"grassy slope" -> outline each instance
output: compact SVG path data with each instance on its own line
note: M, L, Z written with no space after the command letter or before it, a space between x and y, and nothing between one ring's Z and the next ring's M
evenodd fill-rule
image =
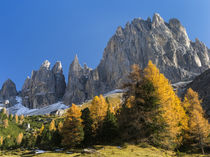
M116 93L114 94L110 94L112 95L105 96L106 101L114 107L118 108L119 105L120 107L122 97L122 93ZM81 105L81 110L85 108L90 107L91 103L92 100L90 100L86 102Z
M132 145L127 145L127 146L123 148L119 148L115 146L96 146L97 151L95 153L91 154L86 154L78 153L68 154L64 152L62 153L49 152L44 154L35 155L35 156L40 157L58 157L56 156L63 157L71 157L75 156L88 157L137 157L135 156L144 157L172 157L176 156L191 157L200 157L204 155L194 154L182 154L176 155L176 153L171 151L161 150L163 149L158 149L154 147L146 147L146 148L138 146ZM24 153L20 151L19 153L18 151L14 152L9 151L8 150L7 155L2 155L5 157L11 157L9 156L16 157L20 157L20 156L24 157L28 156L33 156L33 154L27 154L25 151ZM205 155L205 157L209 156L210 155Z
M8 121L8 125L9 124L8 128L5 129L1 124L0 129L0 136L1 136L5 137L9 135L15 137L17 137L19 133L24 132L24 128L23 130L19 125L12 121Z

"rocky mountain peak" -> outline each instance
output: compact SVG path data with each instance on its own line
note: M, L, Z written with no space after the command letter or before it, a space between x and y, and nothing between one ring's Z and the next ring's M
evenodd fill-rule
M52 69L53 73L57 74L55 73L61 73L62 75L63 72L62 65L60 61L57 61L53 67Z
M61 99L63 96L65 91L66 85L62 67L61 62L56 62L51 71L50 68L50 62L47 60L43 62L43 63L38 71L33 70L32 73L31 79L29 78L26 79L22 88L21 96L22 94L23 105L30 108L38 108L46 106L54 103Z
M41 69L51 70L50 69L50 65L51 63L47 60L45 60L42 64L40 68Z
M155 27L153 28L158 27L163 24L164 24L164 21L162 17L157 13L156 12L153 16L152 23L152 27Z
M15 83L11 80L9 79L7 80L3 83L3 85L1 90L1 94L3 98L4 99L9 99L10 97L17 96L17 92Z
M136 18L130 23L128 22L124 28L120 26L117 28L116 33L112 36L104 50L103 57L97 68L86 73L80 65L77 57L76 56L69 69L69 73L68 86L64 98L66 104L76 103L80 103L97 95L102 94L121 87L131 69L129 68L134 64L138 64L143 70L147 65L150 59L172 83L191 80L202 72L210 67L208 49L205 45L200 42L193 42L189 40L186 30L179 20L174 18L165 23L164 19L157 13L155 13L152 20L149 17L146 21L140 18Z
M186 30L182 25L178 19L174 18L173 18L169 20L169 25L173 35L176 40L184 45L189 48L190 44L190 41L187 34Z
M179 20L175 18L173 18L169 20L169 23L170 27L180 29L181 26L182 28L182 26Z
M16 104L16 97L18 94L17 89L16 91L16 86L14 82L11 80L9 79L4 82L0 91L0 101L4 103L6 103L4 104L8 107L13 105Z
M69 76L72 75L76 75L76 76L80 75L80 73L82 69L81 65L79 63L78 57L76 54L75 57L73 61L70 66L69 71Z
M116 31L116 35L121 36L123 36L123 28L120 26L119 26Z

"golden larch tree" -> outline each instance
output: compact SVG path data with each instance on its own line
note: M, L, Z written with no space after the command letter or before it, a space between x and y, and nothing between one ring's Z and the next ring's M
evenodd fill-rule
M147 79L151 81L156 89L156 92L159 98L160 103L160 107L159 109L161 113L162 111L162 118L165 122L165 130L162 135L160 135L161 139L160 141L162 146L168 147L173 146L173 148L177 145L181 144L182 140L181 135L182 131L187 129L187 123L188 119L185 112L180 100L174 91L169 81L164 75L160 73L158 68L151 62L153 61L149 61L148 65L144 70L144 75Z
M0 139L0 145L3 145L3 136L1 136Z
M4 128L8 128L9 124L8 123L8 119L4 119L6 120L3 120L3 124Z
M42 124L41 128L39 130L39 135L41 135L44 130L44 124Z
M16 141L18 145L21 144L23 137L23 133L19 133L16 139Z
M5 107L2 109L2 113L4 114L7 114L7 111Z
M106 115L108 108L108 103L107 105L106 101L102 95L98 96L100 97L96 96L94 97L91 103L90 110L90 115L93 120L93 125L92 125L94 133L96 131L102 122Z
M49 126L49 131L56 131L55 122L56 121L52 120Z
M18 123L19 119L17 114L15 114L15 123Z
M188 134L185 137L189 140L195 142L196 140L201 149L203 154L204 154L204 144L208 143L207 142L208 135L210 134L210 124L209 124L207 119L205 119L203 109L201 105L201 100L199 100L199 98L198 93L189 88L184 98L183 105L185 109L188 116L189 116L188 125L189 128L186 133Z
M21 115L20 117L20 121L23 122L24 118L24 115Z
M58 131L61 132L62 132L63 125L64 124L60 121L58 125Z
M74 147L80 144L83 139L84 135L83 131L81 115L81 110L74 104L72 104L71 108L69 108L66 114L62 130L62 137L63 135L62 145L66 147Z

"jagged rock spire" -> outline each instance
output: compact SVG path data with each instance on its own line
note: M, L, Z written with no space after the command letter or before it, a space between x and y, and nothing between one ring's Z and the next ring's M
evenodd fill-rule
M45 60L42 64L40 68L41 69L45 69L50 70L50 65L51 63L47 60Z
M162 24L164 24L164 21L162 17L157 13L156 12L153 16L152 25L153 27L157 27L161 25Z
M3 85L1 90L1 94L3 98L4 99L9 99L11 97L17 96L17 92L15 83L10 79L9 79L7 80L3 83Z
M40 69L36 71L33 70L32 73L31 79L26 79L21 92L23 105L30 108L38 108L46 106L52 104L56 102L62 98L64 94L66 86L65 79L62 68L61 62L56 62L51 71L50 68L50 63L47 59L46 61L44 61L40 67Z
M52 69L53 73L61 73L62 75L63 72L62 65L60 61L57 61L53 67Z
M80 72L82 69L81 64L80 66L78 58L77 54L76 54L74 59L70 66L69 71L69 77L73 75L76 76L78 76Z

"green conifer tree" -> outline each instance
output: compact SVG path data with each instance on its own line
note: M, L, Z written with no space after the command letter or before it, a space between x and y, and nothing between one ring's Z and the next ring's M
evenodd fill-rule
M101 142L106 143L110 143L117 139L119 134L118 127L118 125L117 120L115 116L110 110L111 109L108 109L105 119L104 118L102 126L99 136L101 137L99 137L101 141Z
M89 108L86 108L82 110L82 114L81 119L84 121L82 122L84 129L83 127L84 133L84 139L82 143L84 144L82 145L88 146L93 144L93 131L92 129L93 121L90 115L90 111Z

